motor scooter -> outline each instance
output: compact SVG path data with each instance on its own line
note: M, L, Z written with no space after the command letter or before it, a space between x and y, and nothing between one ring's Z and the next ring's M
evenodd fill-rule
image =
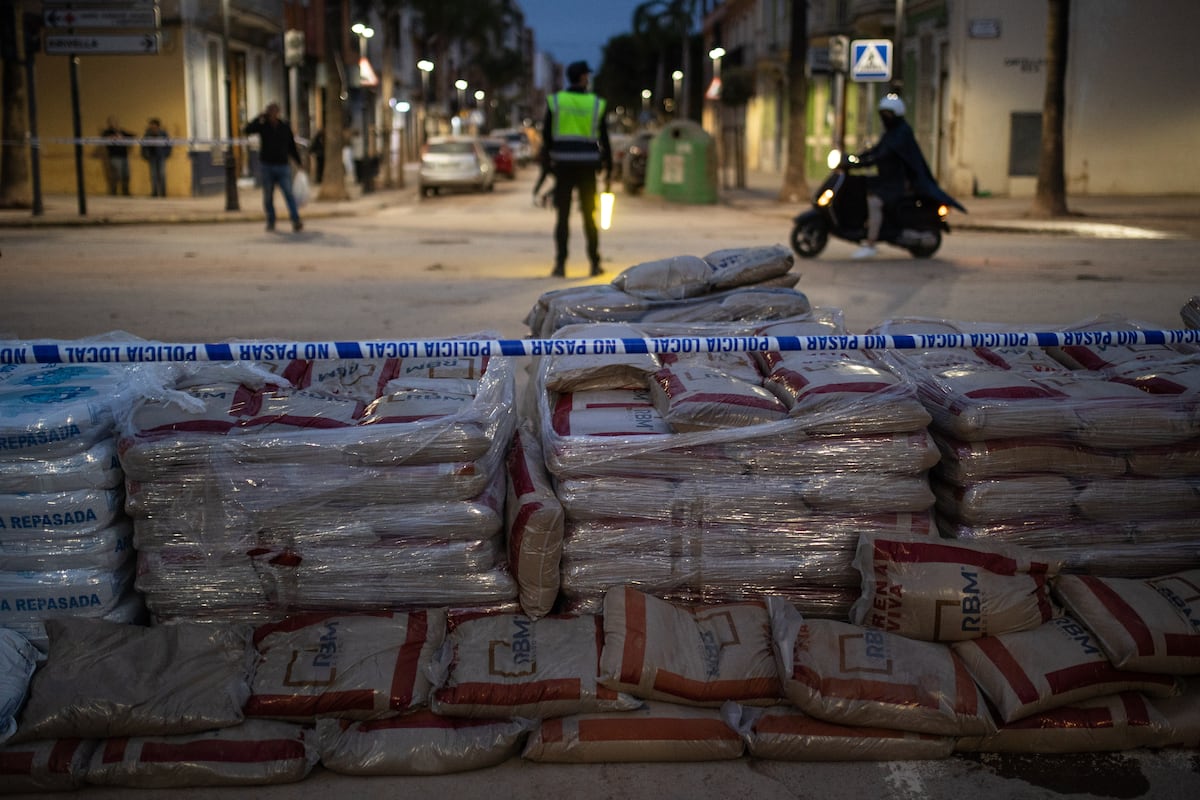
M867 238L867 170L873 168L857 166L853 157L844 160L837 150L831 152L828 162L832 171L815 193L812 208L796 217L791 235L791 247L801 257L814 258L824 250L831 235L857 244ZM942 198L908 194L896 204L885 206L879 240L907 250L916 258L929 258L941 247L943 233L951 231L947 219L951 205L965 211L963 207L939 189Z

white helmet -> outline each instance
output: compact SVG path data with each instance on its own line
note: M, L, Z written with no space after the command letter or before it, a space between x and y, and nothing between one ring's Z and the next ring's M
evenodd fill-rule
M888 110L893 112L898 116L904 116L906 111L906 107L904 102L897 94L889 93L880 100L878 108L881 111Z

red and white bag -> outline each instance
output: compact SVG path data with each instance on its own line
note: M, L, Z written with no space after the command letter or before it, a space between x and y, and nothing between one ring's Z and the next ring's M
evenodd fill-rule
M711 761L740 758L744 751L744 744L737 732L726 723L718 709L692 707L660 702L649 702L639 709L616 713L581 714L545 720L530 737L523 753L525 759L540 762L575 763L637 762L684 762Z
M327 769L340 774L372 776L393 775L440 775L490 767L518 756L535 721L524 719L472 719L441 717L426 708L405 715L387 719L357 722L346 720L322 719L317 722L321 764Z
M671 369L665 368L655 373L649 386L655 407L675 432L686 432L735 427L741 427L782 420L787 416L787 407L769 390L719 371L700 368L683 367Z
M251 694L245 708L245 715L306 722L321 717L365 719L393 716L428 703L431 686L423 668L431 661L444 640L446 624L443 608L405 613L382 612L345 615L330 613L297 614L277 623L269 623L256 628L254 640L259 656Z
M44 739L18 744L6 744L0 747L0 778L3 782L3 793L42 792L63 792L77 789L84 785L90 758L100 741L94 739L64 738L60 739Z
M305 779L319 759L311 729L290 723L265 720L247 720L238 726L188 735L110 739L102 742L92 755L87 774L89 784L143 788L183 788L205 786L251 786L292 783Z
M1058 573L1062 564L1039 558L1036 552L1012 545L934 539L923 537L864 534L860 539L854 562L861 576L862 594L851 610L852 623L926 641L948 642L1035 628L1052 618L1055 612L1049 596L1047 580Z
M1094 698L1126 691L1136 691L1155 696L1164 697L1178 694L1181 686L1174 677L1118 669L1112 665L1090 632L1073 617L1064 615L1032 630L958 642L952 646L983 691L995 706L1004 722L1009 723L1036 713Z
M760 601L689 606L672 604L627 586L610 589L604 599L604 647L600 663L602 684L641 698L694 705L718 706L727 700L753 704L773 704L782 696L771 640L770 624L766 606Z
M603 622L598 616L549 615L535 620L523 614L464 615L451 617L447 640L430 670L437 688L430 703L434 713L447 716L538 719L586 712L631 710L640 704L635 698L600 685L598 678Z
M813 717L844 725L887 728L946 736L983 735L996 730L981 693L963 664L947 645L920 641L832 620L804 619L789 603L773 598L768 599L776 651L785 694L796 707Z
M557 598L560 584L560 562L563 544L564 512L547 474L541 446L531 429L523 425L515 430L507 459L508 490L506 510L508 562L519 587L521 608L529 616L535 619L550 613Z
M790 706L776 706L764 709L751 708L730 704L722 711L728 716L738 716L734 723L742 733L747 743L747 752L751 757L785 761L885 761L938 759L948 757L954 749L954 738L875 727L846 726L816 719Z
M1100 645L1115 667L1143 672L1188 675L1200 673L1200 569L1141 580L1074 575L1062 576L1055 583L1055 593L1071 614L1096 635Z
M1067 753L1122 751L1152 744L1165 722L1161 714L1149 704L1144 696L1136 692L1122 692L1044 711L1001 726L997 732L989 736L961 738L955 742L955 750L965 752Z

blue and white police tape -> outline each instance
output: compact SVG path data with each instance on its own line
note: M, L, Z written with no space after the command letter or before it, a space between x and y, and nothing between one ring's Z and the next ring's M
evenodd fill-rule
M1200 344L1200 330L1193 329L1144 330L1024 331L966 333L840 334L809 336L671 336L640 338L425 339L338 341L241 341L233 343L170 343L137 340L125 342L80 340L72 342L0 341L0 364L214 362L331 359L438 358L497 356L526 357L552 355L660 354L789 351L916 350L986 347L1059 347L1076 345L1111 346Z

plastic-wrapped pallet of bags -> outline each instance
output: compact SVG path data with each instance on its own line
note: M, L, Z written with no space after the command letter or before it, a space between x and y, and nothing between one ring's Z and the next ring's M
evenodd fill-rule
M854 561L862 580L862 593L851 612L851 621L858 625L884 630L914 639L946 642L1035 628L1053 618L1055 611L1049 595L1048 581L1058 573L1060 565L1040 557L1036 552L1009 545L976 543L915 537L863 534Z
M246 716L308 722L324 716L363 720L394 716L427 704L431 687L425 671L445 638L445 612L442 608L423 611L346 615L327 613L300 614L258 627L253 634L258 660L245 709Z
M1118 669L1107 658L1092 633L1071 616L1063 615L1035 629L957 642L952 647L1006 724L1037 713L1093 698L1126 691L1140 692L1149 696L1168 697L1181 693L1181 683L1173 676Z
M124 737L104 740L92 755L87 773L88 784L150 789L235 786L260 786L293 783L305 779L316 764L319 756L313 730L296 724L264 720L247 720L235 726L184 735Z
M249 626L212 626L186 623L151 628L86 619L53 619L46 622L49 644L47 659L33 677L16 736L19 741L65 737L101 738L162 734L183 734L240 724L248 695L253 659Z
M1185 303L1181 310L1181 316L1184 323L1189 329L1200 329L1200 295L1194 295Z
M447 774L491 767L518 756L536 722L528 719L471 719L439 716L426 708L397 717L359 722L334 719L317 720L322 766L338 774L371 776L394 775L432 775Z
M1143 672L1182 675L1200 674L1200 569L1141 580L1074 575L1061 576L1054 584L1055 594L1072 615L1095 635L1100 646L1116 668Z
M529 738L522 755L528 761L560 763L680 762L713 761L739 758L746 747L735 730L724 721L719 709L692 707L663 702L651 701L632 711L603 713L583 713L543 720Z
M722 708L722 714L741 733L747 744L747 752L750 757L784 761L897 761L938 759L948 757L954 749L955 738L876 727L849 726L823 721L810 716L793 707L780 705L766 708L756 708L730 703Z
M608 591L604 605L604 646L600 662L601 682L607 687L645 699L703 706L719 706L726 701L763 704L777 703L781 696L778 668L771 645L771 627L764 602L727 603L691 606L673 605L625 585Z
M508 542L508 562L519 587L521 607L526 614L535 619L551 612L558 596L560 581L559 571L563 539L563 510L547 474L540 443L530 427L521 424L515 431L507 459L508 485L506 515Z
M438 715L479 718L519 718L540 719L586 712L631 710L640 704L633 696L604 687L598 680L603 624L597 616L551 615L535 620L523 614L451 614L446 642L429 671L435 687L430 707Z
M813 717L844 725L878 727L947 736L985 735L996 729L982 694L964 665L946 644L925 642L832 620L804 619L788 603L770 597L771 625L784 693L794 706Z

